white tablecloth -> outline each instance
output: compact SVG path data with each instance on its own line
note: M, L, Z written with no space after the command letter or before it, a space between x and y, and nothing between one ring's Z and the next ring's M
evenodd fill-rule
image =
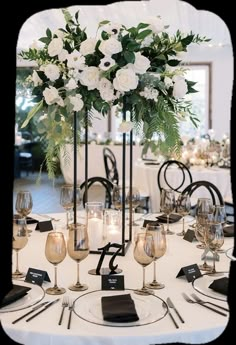
M20 343L27 345L73 345L77 344L84 345L144 345L179 342L196 344L208 342L218 337L223 331L228 321L228 317L224 317L195 304L189 304L182 297L181 292L189 294L195 292L191 284L184 278L175 278L180 268L195 263L200 264L202 251L196 248L196 242L191 243L184 240L178 235L167 236L167 250L165 255L157 261L157 279L165 284L165 289L155 291L156 295L165 300L168 296L172 299L185 321L184 325L175 317L180 327L176 329L168 315L158 322L143 326L135 327L108 327L89 323L81 319L73 313L72 316L71 329L67 330L68 308L66 308L62 325L58 325L61 308L61 302L57 303L28 323L24 319L13 325L12 321L27 312L30 308L19 311L7 313L0 313L1 322L4 329L11 338ZM46 259L44 251L47 232L33 231L26 246L19 254L19 261L20 269L26 272L29 267L47 271L53 282L43 284L44 288L53 285L54 277L53 273L54 268ZM125 287L133 289L142 287L142 267L133 259L133 243L124 257L119 256L115 261L123 271L125 279ZM97 266L99 255L90 253L87 258L80 263L80 281L87 284L89 288L86 292L101 289L101 276L88 275L88 270ZM58 265L58 285L67 288L72 283L76 283L76 263L67 255L64 261ZM216 263L217 270L228 271L230 266L230 259L224 254L220 254L220 261ZM54 222L58 231L62 231L67 238L67 231L65 227L65 214L54 214L54 218L60 218L62 222ZM153 279L153 264L146 267L146 283ZM66 294L74 300L84 292L74 292L67 289ZM227 307L227 302L215 300L199 294L200 297ZM233 246L233 238L225 238L224 250ZM170 226L176 233L181 230L182 222ZM44 300L55 300L57 296L46 295ZM107 266L111 256L105 258L104 266ZM12 256L15 270L15 252ZM33 230L35 225L30 226ZM134 231L140 228L136 227ZM63 295L60 295L61 301Z
M161 165L146 165L143 161L139 160L134 164L134 185L147 193L150 197L150 212L159 212L160 208L160 193L157 182L157 176L160 166ZM209 168L195 166L191 167L190 171L192 175L193 181L203 180L212 182L213 184L217 186L225 200L232 202L232 194L230 173L230 169L224 169L215 167ZM177 172L177 168L173 167L168 173L168 177L171 185L177 186L178 179L180 176ZM194 193L194 198L208 196L206 189L202 188Z

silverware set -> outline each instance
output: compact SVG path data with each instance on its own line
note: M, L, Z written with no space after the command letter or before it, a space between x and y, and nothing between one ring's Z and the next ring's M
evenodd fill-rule
M227 316L229 314L224 313L217 309L213 308L210 306L209 306L205 304L209 304L213 305L218 308L226 311L230 311L228 309L220 306L220 305L210 302L201 300L199 297L194 294L191 294L191 295L193 299L190 298L186 293L182 293L182 295L184 298L188 303L197 304L210 310L223 316Z
M168 314L170 317L172 321L177 329L179 328L179 326L172 313L170 310L171 309L173 309L176 314L181 322L181 323L185 323L184 319L182 317L172 301L169 297L168 297L166 301L167 302L168 310Z
M73 309L73 303L75 303L71 300L70 300L68 296L64 296L62 302L62 309L60 317L58 324L59 325L63 324L62 323L65 308L68 307L69 311L68 323L67 324L67 329L70 329L72 313Z

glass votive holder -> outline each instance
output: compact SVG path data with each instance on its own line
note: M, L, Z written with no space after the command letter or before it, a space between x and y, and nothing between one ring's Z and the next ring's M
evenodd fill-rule
M101 202L87 202L86 204L85 202L86 218L87 228L90 246L90 251L97 251L99 247L103 247L105 236L104 238L103 217L103 203Z
M120 244L122 243L121 226L121 216L119 211L107 210L105 212L104 218L105 234L106 242L116 243Z

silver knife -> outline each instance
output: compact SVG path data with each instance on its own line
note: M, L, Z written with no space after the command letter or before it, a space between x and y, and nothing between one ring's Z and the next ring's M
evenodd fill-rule
M26 320L27 323L29 321L38 315L42 312L44 311L55 303L59 301L61 299L59 298L49 303L42 309L35 314L30 317L27 319Z
M20 317L13 321L12 324L14 324L30 314L36 310L40 308L44 305L48 303L48 301L44 301L46 302L43 302L34 307L28 312L24 314Z
M167 303L170 308L173 308L179 318L182 323L186 323L185 322L174 305L170 298L168 296L167 301Z

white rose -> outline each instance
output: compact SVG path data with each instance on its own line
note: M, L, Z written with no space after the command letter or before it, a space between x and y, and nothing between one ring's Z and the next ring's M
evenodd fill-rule
M72 90L76 88L77 88L77 84L75 80L72 78L71 78L65 86L67 89Z
M60 71L58 67L59 66L57 66L53 64L49 64L44 67L44 72L48 79L50 79L50 81L54 81L58 79L60 75Z
M83 99L82 101L82 96L79 94L74 95L76 96L69 96L70 103L73 105L73 111L79 111L83 108L84 104Z
M97 41L95 38L89 38L87 39L81 43L80 48L80 53L85 56L89 54L93 54L95 52L95 48Z
M135 54L135 60L134 64L128 64L128 67L133 69L135 73L142 74L143 74L147 71L150 66L150 60L144 56L139 52L138 52L136 53Z
M65 61L67 58L68 54L67 50L63 49L62 50L58 55L59 62L60 61Z
M34 86L37 86L42 84L43 83L41 79L38 75L38 74L34 69L32 76L32 80L34 84Z
M48 48L48 52L49 56L53 57L61 53L61 52L63 48L63 42L61 38L55 38L49 43Z
M173 90L173 97L177 99L182 98L185 96L188 90L187 84L185 80L184 79L180 79L178 80L174 83Z
M43 90L43 95L47 104L50 105L56 103L61 103L61 101L63 102L62 98L59 95L58 91L55 87L49 86L49 88L45 88L44 92Z
M133 70L129 69L121 69L116 72L116 76L113 81L114 88L119 91L124 92L126 92L137 88L138 82L138 77L134 72Z
M120 42L116 39L112 37L107 40L102 41L99 46L99 50L105 55L110 56L114 54L116 54L122 51L122 46Z
M99 91L103 91L107 89L113 89L113 85L112 84L108 79L103 77L99 82L98 87Z
M107 102L110 102L114 100L115 99L114 94L114 89L112 89L106 88L108 89L100 90L100 95L103 100Z
M74 51L70 54L68 54L67 59L67 65L70 69L71 68L79 69L81 65L83 65L85 63L85 59L78 51Z
M128 121L121 121L123 122L119 125L118 130L119 132L124 133L128 132L132 130L134 126L132 122Z
M164 31L165 28L163 20L158 15L157 17L153 16L149 16L142 22L145 23L150 24L148 28L149 29L150 29L156 34L160 33L160 32Z
M96 88L97 88L99 81L99 69L96 67L91 66L84 69L81 73L79 77L81 84L87 86L88 90L92 90Z

